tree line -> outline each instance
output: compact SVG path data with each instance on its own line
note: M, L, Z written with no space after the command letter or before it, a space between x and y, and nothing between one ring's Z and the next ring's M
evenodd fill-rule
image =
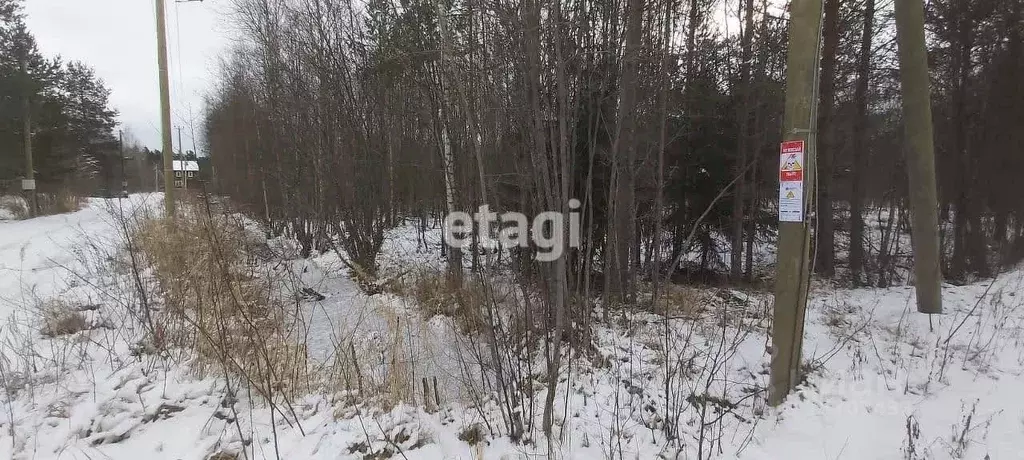
M510 327L491 302L478 306L490 325L481 332L491 351L498 392L514 396L523 382L501 351L524 345L543 357L548 376L558 375L566 347L588 350L592 322L625 305L657 305L661 286L682 276L754 284L775 241L788 22L785 5L765 0L482 1L478 0L235 0L232 18L238 35L209 100L204 131L216 176L215 188L273 232L297 238L305 255L341 248L359 278L373 277L386 231L411 218L423 227L454 211L472 212L486 203L493 212L567 212L570 199L579 199L583 231L579 246L553 262L534 262L534 248L511 248L511 272L524 291L525 317ZM904 281L909 225L893 2L880 0L825 0L819 80L817 201L814 215L816 272L844 284L882 286ZM927 4L927 30L937 142L945 275L953 281L989 275L1023 253L1022 203L1009 184L1024 171L1019 121L1023 113L1020 0L934 0ZM489 279L490 255L471 244L468 248L444 248L450 285ZM549 378L542 418L544 433L551 435L556 378ZM521 423L512 404L504 412L514 437ZM593 315L597 298L603 315Z
M570 197L583 200L587 231L582 248L568 261L576 277L596 278L611 299L630 299L638 281L682 258L691 273L725 272L733 281L754 280L758 248L773 241L788 21L785 6L768 0L540 1L506 3L475 0L368 2L365 8L344 0L237 0L233 15L240 39L222 66L220 83L211 96L205 133L222 190L265 221L300 238L308 254L339 234L353 256L370 271L384 231L400 216L433 215L490 204L493 208L526 211L563 210ZM1021 0L938 0L927 3L927 28L935 119L946 277L988 276L1022 244L1021 201L1006 188L1023 169L1020 121L1024 112ZM825 0L821 48L818 121L819 180L815 216L815 271L858 285L889 285L899 273L893 247L908 229L895 30L891 0Z
M109 104L110 91L89 66L83 63L44 56L39 50L34 37L26 25L21 0L0 0L0 179L14 185L0 186L0 191L16 192L21 189L14 179L26 177L25 140L27 118L33 148L35 177L41 192L53 192L60 189L72 189L79 193L91 193L98 187L97 178L111 177L119 173L117 136L114 131L117 113Z

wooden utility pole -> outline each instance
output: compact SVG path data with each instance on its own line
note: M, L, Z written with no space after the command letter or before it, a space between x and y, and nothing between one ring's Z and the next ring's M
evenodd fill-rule
M26 164L25 176L22 183L22 189L25 194L29 209L29 216L34 217L38 211L38 207L34 169L31 102L31 87L32 83L28 73L27 59L23 59L21 65L22 74L24 78L25 88L25 92L23 96L23 123L24 145Z
M780 404L799 380L798 376L802 350L803 329L809 283L810 220L808 214L814 194L814 184L816 133L817 76L820 57L819 47L822 16L822 0L793 0L790 7L789 46L787 62L787 83L782 156L780 163L780 215L772 345L772 355L768 402L772 405ZM786 152L798 152L804 164L785 166Z
M157 38L160 87L163 172L164 170L165 216L173 218L175 214L175 208L173 179L173 147L172 142L170 96L166 31L165 8L165 0L156 0Z
M119 198L126 198L128 195L128 184L126 172L124 144L124 135L123 130L119 130L119 150L121 173L121 190Z
M912 238L915 266L915 283L918 311L922 313L938 314L942 312L939 230L937 207L938 203L936 185L933 130L924 26L924 8L921 0L895 0L895 7L900 66L902 100L907 148L907 164L912 223Z

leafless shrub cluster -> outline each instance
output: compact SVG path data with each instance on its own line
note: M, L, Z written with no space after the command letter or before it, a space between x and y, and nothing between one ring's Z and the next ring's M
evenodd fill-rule
M151 321L152 345L158 350L167 347L182 347L197 352L199 369L219 373L224 371L241 377L261 395L268 399L282 391L293 392L308 389L305 347L291 339L289 327L296 319L283 300L273 272L248 265L247 236L244 227L227 216L213 214L202 203L192 203L184 207L175 220L155 219L142 222L134 236L145 261L158 283L164 304L159 314L150 314L146 321Z
M85 205L85 198L77 194L69 188L62 188L51 194L39 194L39 202L40 212L43 214L60 214L78 211Z
M36 214L41 215L50 215L74 212L85 206L86 200L66 187L52 193L37 193L36 198ZM8 195L0 195L0 217L15 219L23 219L35 214L30 212L30 204L23 197Z
M0 195L0 217L15 219L25 219L28 215L28 206L25 200L21 197L9 195Z
M464 333L480 333L487 327L485 306L487 301L486 289L481 279L470 280L460 286L450 283L446 274L435 270L421 270L406 276L406 282L396 288L398 292L415 300L416 305L428 315L440 314L453 318Z
M39 330L42 335L49 338L73 334L85 330L89 327L88 321L84 313L79 309L73 307L64 302L54 299L42 304L39 308L40 325Z

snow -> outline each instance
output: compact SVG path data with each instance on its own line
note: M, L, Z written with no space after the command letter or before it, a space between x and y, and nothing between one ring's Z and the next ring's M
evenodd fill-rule
M199 171L199 165L198 161L188 161L174 160L172 163L172 167L174 171Z
M966 286L943 285L946 314L930 317L915 312L913 287L841 290L816 282L807 317L804 359L810 371L803 385L778 409L765 406L771 299L765 292L680 287L671 297L691 302L668 319L645 311L611 312L611 324L595 327L593 356L564 356L570 364L559 377L555 411L556 442L550 446L539 429L546 382L531 378L535 402L516 409L535 422L521 443L489 430L504 431L499 405L473 382L493 370L466 367L465 356L476 344L447 317L427 315L414 299L391 294L366 296L348 276L335 253L300 260L286 240L267 242L284 259L273 266L292 274L290 289L312 288L325 299L302 301L303 336L313 362L327 365L347 343L368 355L367 379L381 378L391 365L383 350L396 337L415 377L438 377L442 408L427 410L417 389L406 402L362 398L341 388L328 388L292 400L294 419L234 386L230 392L223 378L197 374L185 360L136 356L132 350L141 333L127 310L131 294L121 274L105 271L121 248L116 214L142 212L160 202L160 195L138 195L124 201L92 199L79 213L0 223L0 360L4 391L0 392L0 458L205 459L216 453L248 452L249 458L315 459L358 459L385 452L399 459L519 459L545 457L576 459L610 458L875 459L1017 458L1024 449L1024 285L1024 269ZM382 274L440 268L437 231L428 231L425 250L411 224L390 232L381 257ZM93 330L48 339L38 333L39 305L54 298L75 306L99 306L82 312ZM486 442L472 446L464 440L472 427L479 427ZM666 442L665 425L674 421L678 442ZM521 364L539 376L544 366L538 361Z
M1024 273L1016 270L996 280L963 287L943 286L947 313L936 318L931 327L926 316L915 313L913 288L847 291L816 301L809 321L805 349L813 356L826 358L836 346L842 346L825 364L826 370L810 379L810 383L785 405L778 416L779 426L764 436L757 450L767 458L775 458L800 446L811 454L818 452L821 458L838 458L843 451L850 458L901 458L900 450L906 451L908 417L912 416L921 431L916 450L920 458L983 458L1013 458L1019 455L1024 427L1024 398L1020 394L1024 361L1020 340L1024 314L1019 301ZM857 331L846 344L838 343L826 325L833 307L854 312L845 330ZM959 442L964 442L967 452L957 455Z
M83 267L85 253L97 245L105 245L108 249L120 242L113 215L118 202L93 198L88 200L83 210L72 214L62 214L17 221L0 221L0 275L0 319L5 319L36 300L52 297L77 284L75 273L80 273L87 267ZM158 197L143 194L134 196L124 205L133 209L150 205Z

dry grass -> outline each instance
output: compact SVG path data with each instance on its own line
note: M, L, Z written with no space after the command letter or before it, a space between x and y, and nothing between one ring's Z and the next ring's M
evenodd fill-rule
M85 199L73 193L67 189L63 189L56 193L53 198L53 213L66 213L75 212L81 210L85 203Z
M89 328L87 319L83 313L63 302L58 300L50 300L42 304L39 308L40 333L45 337L51 338L74 334Z
M428 344L414 338L427 335L426 323L415 318L409 318L397 312L389 305L382 305L375 309L374 315L379 315L385 326L369 347L366 343L357 347L350 339L336 343L332 361L323 370L323 377L335 393L343 395L343 406L351 406L358 402L372 401L383 409L389 409L400 403L423 402L418 384L424 375L417 375L417 370L424 360L430 360L434 355ZM343 407L335 416L343 418L352 416L351 407Z
M221 216L207 214L201 204L183 205L176 220L147 220L137 229L135 237L148 265L152 267L165 303L164 310L159 318L152 319L154 345L158 349L170 346L196 350L198 357L196 369L214 374L226 371L243 377L263 395L268 397L282 391L295 392L307 388L308 380L306 347L292 339L287 326L292 319L289 310L280 296L273 270L262 272L248 264L246 233L240 222Z
M18 196L8 195L2 195L0 198L0 219L13 219L18 220L28 218L28 209L26 201L22 198Z
M667 314L673 317L679 317L692 320L699 319L705 310L706 301L703 298L703 294L700 290L684 286L668 284L663 289L659 296L657 303L654 307L652 313L662 315Z
M418 306L428 315L443 315L453 318L463 332L477 332L487 326L485 310L488 299L484 286L478 281L466 279L461 287L452 286L448 281L445 272L426 270L422 270L408 276L405 282L397 286L398 294L415 300Z
M37 197L39 206L40 214L45 215L52 215L76 212L80 210L84 207L86 202L85 198L79 196L66 187L52 194L39 194Z
M86 203L85 199L75 194L69 189L62 189L55 194L41 193L37 195L39 215L52 215L76 212L82 209ZM0 218L8 218L18 220L28 218L30 214L27 200L19 196L7 195L0 197Z

